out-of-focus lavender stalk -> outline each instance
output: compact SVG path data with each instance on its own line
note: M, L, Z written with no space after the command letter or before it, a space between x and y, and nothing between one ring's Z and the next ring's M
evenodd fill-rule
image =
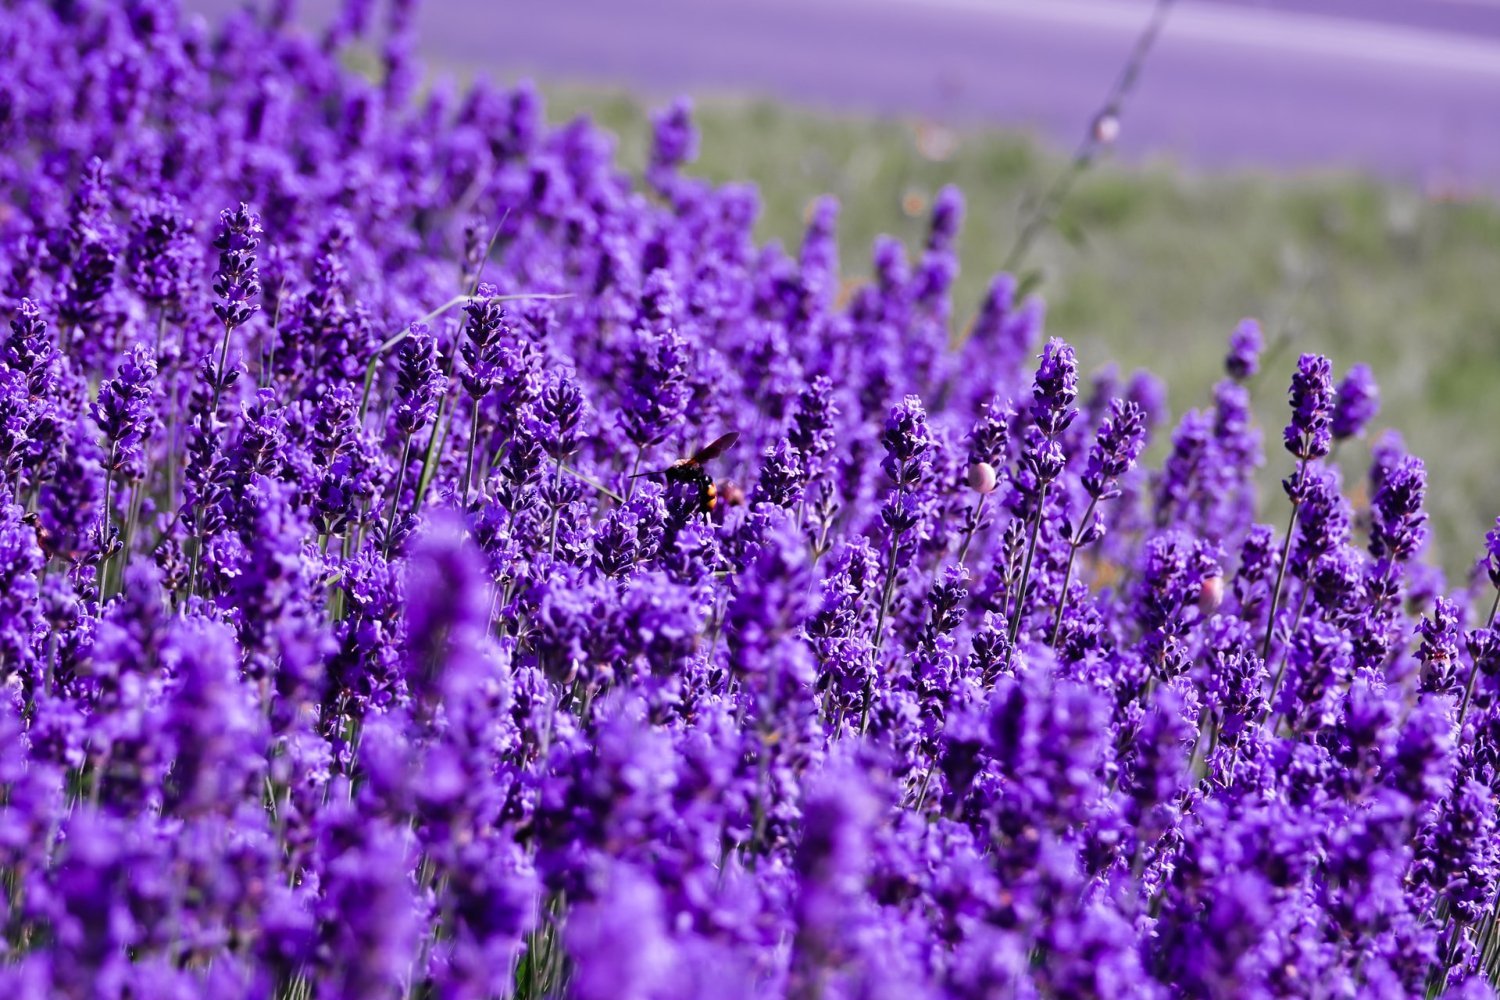
M1057 439L1071 424L1078 412L1072 408L1078 392L1077 360L1073 348L1054 337L1044 347L1033 383L1032 428L1022 460L1021 490L1028 514L1029 534L1022 568L1014 597L1015 606L1010 618L1008 655L1013 656L1026 608L1026 596L1050 487L1064 469L1066 460Z
M1056 646L1067 603L1074 562L1078 549L1103 537L1103 525L1095 522L1095 512L1100 502L1120 496L1118 480L1133 468L1145 441L1145 414L1133 401L1116 399L1111 401L1109 412L1100 426L1082 481L1090 500L1081 518L1068 541L1068 553L1049 645Z
M1330 363L1326 357L1304 354L1300 359L1289 389L1289 400L1293 410L1292 419L1283 433L1287 450L1300 461L1292 476L1282 484L1292 506L1270 602L1266 632L1262 647L1262 659L1268 662L1276 628L1276 618L1299 510L1308 485L1309 463L1328 455L1332 442L1331 423L1334 400ZM1270 703L1274 703L1285 669L1285 660L1272 683Z
M1495 592L1482 628L1488 634L1482 642L1492 643L1497 616L1500 612L1500 518L1486 536L1486 552L1482 564ZM1457 726L1461 732L1481 669L1481 655L1474 655L1457 718ZM1489 656L1500 655L1500 650L1492 649L1487 646L1482 652Z
M256 255L262 233L260 217L242 202L237 209L225 209L220 216L221 228L212 245L219 252L219 266L215 273L214 290L221 301L214 304L214 311L225 329L220 348L210 412L217 415L220 398L227 385L227 370L230 341L234 329L245 324L260 307L259 303L252 301L261 291Z

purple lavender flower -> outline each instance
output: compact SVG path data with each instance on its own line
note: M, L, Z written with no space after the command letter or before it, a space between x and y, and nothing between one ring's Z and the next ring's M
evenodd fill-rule
M56 363L60 356L48 332L48 323L43 319L41 307L31 299L22 299L17 310L17 318L11 321L12 333L4 348L5 364L24 377L29 394L38 397L51 395L55 391Z
M1208 704L1216 710L1218 727L1215 735L1222 744L1233 747L1245 737L1249 728L1265 709L1266 666L1256 654L1249 626L1243 622L1221 616L1212 620L1209 648Z
M1420 688L1422 693L1455 694L1458 686L1459 651L1461 631L1458 608L1445 598L1438 597L1430 617L1423 619L1419 627L1420 642L1418 657L1422 665Z
M1372 500L1372 521L1370 533L1370 552L1378 559L1405 561L1420 550L1426 538L1425 525L1427 517L1422 507L1425 498L1426 480L1425 466L1420 459L1408 456L1400 460L1384 477Z
M1294 634L1287 654L1286 681L1280 690L1281 698L1277 708L1295 729L1325 729L1334 722L1332 696L1348 679L1352 666L1352 648L1347 636L1340 630L1324 622L1313 622L1303 626Z
M813 310L824 305L833 289L838 274L838 248L836 238L836 229L839 206L837 200L828 195L816 200L810 209L798 261L798 267L801 290L799 313L804 320L812 317Z
M1225 360L1225 368L1231 378L1242 382L1256 374L1259 369L1259 360L1263 345L1263 336L1259 322L1251 318L1241 320L1231 336L1228 353Z
M107 297L113 289L120 248L118 236L111 217L112 183L109 168L100 157L92 157L86 166L72 205L63 256L69 267L68 277L58 309L58 318L64 324L77 330L93 327L103 318Z
M725 625L731 646L731 660L736 670L745 675L785 666L774 662L780 643L794 636L812 610L811 577L805 541L782 511L767 514L764 540L746 559L747 572L725 615Z
M636 492L626 504L615 509L600 529L595 539L596 562L602 572L610 576L621 575L639 563L654 557L662 544L667 510L659 487L653 485Z
M799 395L798 404L788 436L789 443L810 463L820 463L834 448L836 443L834 429L839 410L833 395L833 382L826 376L821 375L815 377Z
M698 135L691 119L692 111L692 102L685 98L679 98L667 108L653 115L653 142L651 156L651 169L668 175L682 164L693 160L697 157Z
M244 325L260 307L252 300L261 292L256 254L262 234L260 217L242 202L237 209L225 209L220 213L221 228L212 245L219 254L218 268L215 273L213 290L222 301L214 304L214 313L228 329Z
M623 374L621 424L626 436L640 447L653 444L665 437L686 411L689 399L686 381L687 346L675 328L658 333L641 327L631 334L628 358Z
M802 456L787 439L783 439L767 450L751 503L753 507L765 504L782 507L794 507L802 498L802 488L805 476Z
M955 244L962 221L965 207L965 201L961 190L954 186L949 185L942 188L934 199L933 203L930 228L927 241L928 252L951 252L956 249Z
M0 680L20 674L25 685L34 685L38 679L33 673L36 657L35 647L41 624L38 578L44 564L35 529L24 521L22 508L14 503L8 491L0 486L0 626Z
M1097 436L1088 456L1088 464L1082 478L1083 485L1091 498L1097 501L1116 497L1120 494L1116 481L1133 467L1144 445L1145 437L1144 413L1133 403L1116 399L1111 401L1109 413L1100 424Z
M1046 434L1057 434L1063 429L1063 416L1076 401L1078 393L1078 374L1076 357L1071 347L1058 338L1051 338L1043 348L1033 384L1036 420Z
M560 463L572 456L579 449L587 408L582 390L578 382L567 373L549 372L539 400L539 410L545 422L540 441L548 455Z
M157 374L157 362L150 349L137 344L117 370L117 376L101 384L97 399L91 406L91 414L110 447L110 460L106 465L106 471L122 474L126 479L136 480L144 475L144 443L156 424L156 414L151 406L153 381Z
M1331 430L1334 440L1338 441L1360 435L1379 410L1379 390L1369 366L1357 364L1352 367L1338 386L1331 421Z
M439 366L436 341L423 324L413 324L398 349L397 400L393 411L397 431L404 435L409 435L426 426L435 416L439 401L447 391L448 381Z
M1158 525L1166 525L1174 515L1181 516L1195 506L1200 506L1203 498L1205 474L1211 464L1212 427L1206 414L1199 410L1191 410L1184 414L1172 437L1171 450L1160 472L1155 476L1156 518Z
M1132 820L1139 837L1148 844L1163 832L1170 821L1169 817L1152 814L1176 797L1186 784L1189 777L1190 748L1195 735L1180 696L1170 688L1160 688L1157 692L1131 747L1122 761L1120 786L1127 794L1133 811Z
M89 549L89 533L94 526L102 490L104 456L100 454L94 435L79 421L71 425L63 442L63 450L50 479L41 485L38 493L39 535L45 554L72 561L80 559Z
M1352 519L1352 511L1340 492L1337 473L1332 470L1313 470L1303 477L1302 496L1297 513L1298 534L1293 544L1289 568L1304 579L1310 578L1315 565L1322 556L1341 547L1348 540Z
M1486 555L1484 561L1485 570L1493 586L1500 589L1500 517L1497 517L1495 525L1485 536Z
M919 397L907 396L889 412L881 438L886 455L881 465L887 476L900 487L910 487L921 481L927 470L932 446L926 423L926 412Z
M1164 423L1169 412L1166 386L1161 380L1149 372L1142 370L1134 371L1127 386L1126 398L1140 407L1145 415L1148 430L1153 430Z
M1331 366L1327 357L1305 353L1300 359L1289 390L1289 399L1293 412L1292 419L1285 429L1283 437L1288 451L1303 462L1328 455L1332 441L1331 423L1334 403L1334 394L1331 378Z
M172 668L177 681L172 694L165 728L175 748L176 757L165 806L177 815L192 815L207 811L234 812L264 765L264 723L238 671L238 653L232 633L221 624L191 623L174 630L162 657Z
M1453 733L1444 706L1435 699L1421 699L1401 728L1389 766L1390 779L1394 787L1419 807L1435 803L1451 791L1453 776Z
M986 818L1002 841L1027 854L1036 843L1037 830L1061 831L1084 820L1102 790L1091 776L1103 763L1106 707L1098 694L1077 683L1047 676L1043 670L1033 670L1024 677L998 679L988 703L986 750L1004 784L995 790L1004 796L1006 807Z
M359 816L351 810L332 810L323 827L320 848L325 872L319 917L325 948L320 950L321 972L330 989L343 996L378 996L394 991L408 974L417 950L419 930L409 874L409 846L405 832Z
M614 865L602 892L567 922L567 946L576 968L570 986L579 1000L612 1000L623 997L640 998L652 996L669 980L678 955L666 928L660 889L653 880L625 865Z
M239 525L242 562L234 574L226 598L238 613L238 630L245 676L255 681L274 685L278 701L269 715L279 731L285 729L299 713L305 711L322 692L323 658L329 647L318 605L319 593L307 570L310 555L305 544L311 529L294 502L295 491L284 483L258 476L247 483L240 499ZM312 522L333 520L324 490L314 501Z
M1072 406L1077 397L1078 383L1076 358L1071 347L1055 337L1044 346L1033 382L1032 424L1028 429L1018 475L1015 480L1016 505L1035 526L1034 534L1039 531L1042 515L1041 507L1049 487L1058 477L1066 465L1067 457L1059 440L1078 413ZM1029 576L1029 558L1027 570L1022 577Z
M809 799L804 814L803 835L796 852L795 865L797 880L796 929L788 995L813 997L821 994L826 976L837 967L852 910L860 892L869 862L870 830L878 814L878 803L859 770L826 774L823 786Z
M1416 881L1443 895L1450 913L1461 923L1474 923L1484 916L1494 899L1500 880L1500 850L1496 838L1496 806L1493 790L1470 778L1459 784L1445 803L1439 821L1428 829L1418 845L1413 871Z
M165 315L172 315L190 292L193 262L191 255L192 226L175 197L168 195L143 204L135 213L133 238L126 251L125 264L132 285L142 300L155 306Z
M409 558L405 587L407 633L405 653L406 683L414 699L428 710L434 710L442 691L444 676L454 661L471 654L479 637L483 635L489 615L487 582L478 553L464 537L462 522L452 515L437 520L419 539Z
M506 339L514 337L514 330L509 322L501 301L481 289L481 294L465 305L466 320L460 354L466 367L460 378L464 391L477 401L494 389L501 379L502 350Z

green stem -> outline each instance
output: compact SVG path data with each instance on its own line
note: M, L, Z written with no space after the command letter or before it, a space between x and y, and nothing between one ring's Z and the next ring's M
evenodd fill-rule
M878 655L883 643L884 629L890 606L894 594L898 556L904 531L893 533L890 554L886 569L881 601L873 636L873 647L878 665ZM874 685L874 672L866 679L861 707L860 726L861 735L867 732ZM898 507L904 494L904 487L898 482L896 495ZM872 664L872 670L878 668Z
M376 348L367 364L366 369L359 412L361 423L367 413L374 380L380 358L389 350L405 340L411 334L409 325L384 341ZM440 306L414 321L419 324L424 323L439 316L456 305L464 301L467 296L458 294ZM444 374L451 374L451 364L450 371Z
M937 761L935 757L929 764L925 772L919 789L914 810L917 814L921 814L928 793L932 777L937 765Z
M873 638L873 648L878 654L883 642L883 630L895 589L896 567L900 544L905 531L893 533L890 554L886 569L881 601L878 612ZM904 489L898 484L897 491L897 501L898 507L904 494Z
M112 745L103 754L100 761L96 767L88 799L90 806L97 807L101 798L102 786L110 766L112 754Z
M412 439L412 434L408 433L405 437L400 463L398 467L385 534L384 547L384 556L388 560L390 555L392 535L401 497L401 490L404 483L404 475L409 461Z
M1273 699L1282 682L1289 659L1289 646L1300 628L1311 593L1311 586L1305 584L1299 596L1297 608L1288 631L1288 642L1279 652L1279 663L1275 682L1272 693ZM1278 715L1272 727L1273 733L1285 721L1290 729L1293 720L1291 716ZM1268 705L1268 711L1272 710Z
M366 415L379 360L387 351L404 341L410 334L410 325L381 342L376 348L366 368L359 414L361 422ZM552 300L570 298L570 293L518 293L494 297L494 301L508 301L522 299ZM471 292L455 296L435 309L418 318L414 323L423 324L441 315L471 296ZM445 374L451 375L452 367L451 362Z
M112 491L114 471L117 455L118 442L112 442L106 472L103 495L101 547L108 545L110 537ZM99 597L101 604L107 597L106 576L111 556L101 553L98 574Z
M192 554L190 558L190 569L184 602L195 593L202 550L205 540L203 535L196 535L191 538L194 544Z
M626 482L624 496L624 502L628 502L631 499L636 479L639 473L640 466L643 460L644 450L644 444L638 448L638 449L631 468L631 472Z
M1014 648L1019 636L1021 620L1024 614L1026 590L1029 584L1029 576L1031 571L1045 509L1045 505L1050 483L1042 483L1038 493L1037 506L1023 563L1022 573L1016 593L1016 606L1010 622L1008 659L1013 657Z
M1461 738L1464 720L1476 685L1479 667L1475 662L1471 667L1470 675L1461 704L1457 720L1457 727ZM1497 612L1500 612L1500 589L1497 589L1496 595L1487 619L1487 627L1493 627Z
M972 517L957 555L957 564L961 566L965 563L966 556L976 532L982 520L983 510L989 494L981 493L974 507Z
M461 496L464 503L467 504L472 484L474 456L477 445L480 417L480 398L474 397L473 408L463 483Z
M560 508L556 503L556 496L554 495L551 516L548 557L550 562L555 556L557 536L559 522ZM554 494L559 490L563 472L563 461L557 460L553 486Z
M123 590L123 577L128 565L138 498L144 483L138 482L131 487L131 500L126 504L121 521L121 544L117 559L112 562L113 582L111 593L117 593Z
M226 323L215 380L210 416L211 421L218 421L218 409L226 373L227 358L233 326Z
M445 401L439 408L432 432L425 450L423 467L411 510L413 515L421 506L436 470L437 456L446 437L446 430L452 414Z
M1056 647L1062 621L1068 598L1068 590L1076 554L1080 547L1076 540L1078 532L1089 522L1098 503L1098 498L1092 498L1073 537L1069 542L1069 552L1056 613L1049 641L1049 646Z
M1268 615L1268 621L1262 651L1262 661L1268 663L1275 629L1275 620L1288 562L1291 545L1300 506L1298 502L1293 501L1291 514L1283 543L1280 560ZM1273 702L1285 670L1284 660L1271 689L1271 699ZM1305 480L1308 460L1303 458L1296 474L1299 486Z

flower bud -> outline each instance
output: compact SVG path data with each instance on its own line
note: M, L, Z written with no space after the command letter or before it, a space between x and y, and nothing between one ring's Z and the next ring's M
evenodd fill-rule
M1095 120L1093 126L1093 137L1096 143L1103 146L1110 146L1118 139L1120 132L1120 120L1116 115L1110 112L1103 112Z
M1203 578L1200 583L1198 602L1198 608L1203 615L1209 615L1216 611L1221 604L1224 596L1224 577L1220 574L1214 574Z

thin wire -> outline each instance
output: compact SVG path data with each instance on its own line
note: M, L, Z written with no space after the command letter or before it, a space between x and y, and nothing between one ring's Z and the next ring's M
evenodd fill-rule
M1100 151L1113 140L1101 126L1107 121L1117 124L1122 118L1126 101L1135 88L1148 56L1163 28L1176 0L1157 0L1149 20L1133 46L1131 53L1100 108L1095 114L1069 165L1054 181L1041 198L1034 202L1001 269L1014 274L1037 238L1052 221L1058 208L1066 198L1079 177L1094 163Z

